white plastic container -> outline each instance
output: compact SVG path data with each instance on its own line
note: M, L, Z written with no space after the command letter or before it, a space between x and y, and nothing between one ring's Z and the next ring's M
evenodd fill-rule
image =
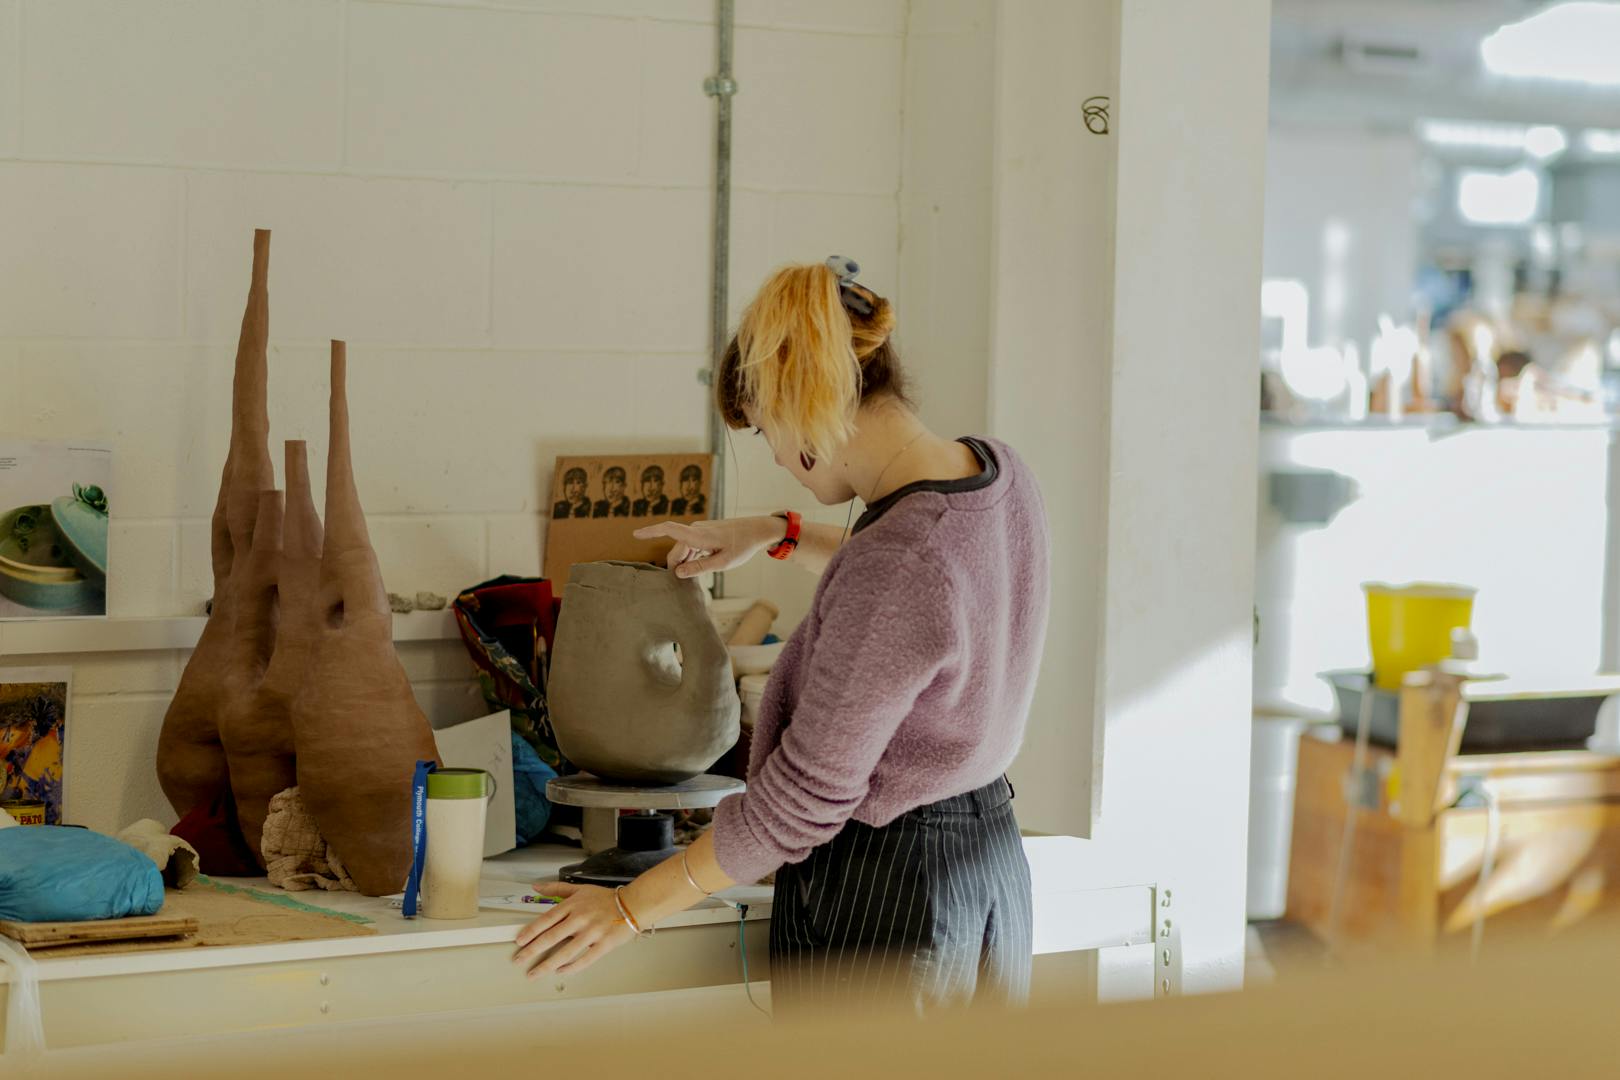
M1307 722L1296 717L1256 715L1252 729L1246 912L1249 920L1272 920L1285 914L1299 743Z
M436 919L467 919L478 915L479 891L488 800L493 794L493 778L484 770L453 768L433 771L427 777L426 820L427 847L422 884L422 915Z

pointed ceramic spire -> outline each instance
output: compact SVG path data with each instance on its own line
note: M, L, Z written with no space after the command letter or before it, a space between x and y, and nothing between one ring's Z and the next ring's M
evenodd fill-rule
M249 552L258 514L260 493L275 486L268 448L267 376L269 231L257 230L254 235L252 269L233 376L231 438L212 521L211 542L214 588L212 614L187 665L160 732L156 766L160 784L176 812L183 817L194 811L218 810L220 800L229 789L229 770L219 727L231 695L226 685L235 625L234 583Z
M288 558L298 559L319 558L323 547L323 527L313 501L307 455L307 443L302 440L288 440L285 444L284 474L286 485L286 510L284 518L283 551Z
M292 703L308 677L309 655L319 631L322 528L311 494L306 443L300 440L285 443L286 504L278 577L280 609L275 648L262 686L267 708L276 710L290 719Z
M255 230L252 273L248 301L242 321L233 383L231 444L228 459L228 483L227 514L233 542L239 547L251 536L258 509L259 493L274 488L274 472L269 450L267 346L269 317L268 282L270 231Z
M329 427L329 448L325 516L325 554L341 555L349 551L370 547L370 540L355 481L350 440L350 423L346 387L346 344L335 340L331 344L331 373Z

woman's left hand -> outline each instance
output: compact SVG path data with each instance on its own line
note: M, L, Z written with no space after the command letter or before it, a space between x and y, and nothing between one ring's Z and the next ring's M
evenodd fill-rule
M524 966L531 980L549 972L569 974L585 970L604 955L635 936L620 914L613 890L596 886L543 881L532 887L542 895L562 897L561 902L551 906L545 913L521 929L515 938L518 949L513 958L514 963Z

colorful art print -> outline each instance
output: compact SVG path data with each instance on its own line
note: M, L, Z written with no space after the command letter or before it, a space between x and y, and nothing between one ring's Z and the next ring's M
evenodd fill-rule
M46 825L62 824L66 724L69 698L68 673L25 669L0 669L0 802L44 802Z
M72 617L103 617L106 613L109 536L109 492L112 475L112 453L107 447L78 443L0 439L0 620Z
M635 529L664 520L693 521L709 518L715 458L707 454L624 454L561 458L557 460L552 486L544 574L553 581L566 582L568 568L579 562L613 559L658 562L669 548L669 541L638 541L632 535Z

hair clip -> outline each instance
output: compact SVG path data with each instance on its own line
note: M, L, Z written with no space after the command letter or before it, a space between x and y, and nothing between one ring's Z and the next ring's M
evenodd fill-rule
M848 310L866 316L873 315L873 305L869 299L853 288L856 284L856 276L859 272L859 264L846 256L834 255L824 260L827 267L838 277L841 301Z

